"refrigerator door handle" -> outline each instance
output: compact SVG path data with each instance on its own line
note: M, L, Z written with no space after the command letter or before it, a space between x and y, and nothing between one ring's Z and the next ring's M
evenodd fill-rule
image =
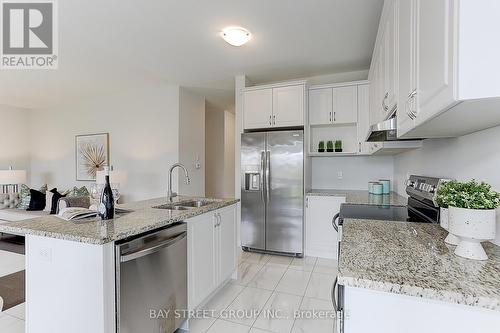
M266 185L266 203L269 203L270 199L270 153L268 150L266 153L266 173L265 177Z
M265 151L263 151L261 152L260 171L260 189L262 202L266 202L264 191L265 191L264 187L266 183L265 178L265 154L266 154Z

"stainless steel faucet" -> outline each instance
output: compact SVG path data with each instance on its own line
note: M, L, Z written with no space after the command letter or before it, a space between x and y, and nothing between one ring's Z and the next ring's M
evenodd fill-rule
M185 176L185 181L186 185L190 185L190 180L188 171L186 167L182 164L180 163L176 163L171 166L169 170L168 181L168 186L167 199L169 202L173 202L173 198L177 196L177 193L172 192L172 176L173 170L177 167L181 168L184 170Z

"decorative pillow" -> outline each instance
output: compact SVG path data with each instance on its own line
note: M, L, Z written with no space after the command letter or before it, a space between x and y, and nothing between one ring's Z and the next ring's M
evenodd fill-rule
M79 197L65 197L61 198L58 202L58 207L57 214L62 209L70 207L76 207L89 208L90 206L90 197L88 196L81 196Z
M33 189L30 189L30 203L28 208L27 211L40 211L44 209L45 208L46 200L46 196L45 192L41 192Z
M50 214L56 214L57 212L59 199L60 199L66 196L66 194L62 194L57 191L57 189L54 189L49 192L52 192L52 200L51 205Z
M45 192L46 196L46 201L44 211L49 212L51 211L52 203L52 199L54 195L54 192L52 191L57 191L57 188L55 188L53 189Z
M17 193L3 193L1 194L0 195L0 209L8 209L17 207L20 201L19 198L19 194Z
M30 190L30 189L27 185L23 184L20 186L20 190L19 194L20 198L20 202L17 206L16 208L18 209L27 210L29 207L31 199ZM48 187L46 184L41 187L39 191L43 193L47 191Z
M88 190L85 186L83 186L80 188L79 188L75 186L68 194L68 197L83 197L90 196L90 192Z

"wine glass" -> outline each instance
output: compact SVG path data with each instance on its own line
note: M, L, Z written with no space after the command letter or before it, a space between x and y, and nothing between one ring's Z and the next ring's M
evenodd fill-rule
M119 184L117 183L113 183L112 185L111 183L112 193L113 191L113 196L115 203L115 207L117 206L119 198L120 198L121 194L119 190Z
M90 193L92 200L93 198L94 203L98 203L102 194L103 188L104 188L102 184L93 183L91 186Z

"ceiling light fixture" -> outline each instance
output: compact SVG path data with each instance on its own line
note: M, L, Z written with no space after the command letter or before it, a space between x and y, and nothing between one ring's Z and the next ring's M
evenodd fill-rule
M236 46L241 46L248 42L252 37L251 33L247 30L243 28L239 27L227 27L222 30L221 35L221 36L225 41L231 45Z

